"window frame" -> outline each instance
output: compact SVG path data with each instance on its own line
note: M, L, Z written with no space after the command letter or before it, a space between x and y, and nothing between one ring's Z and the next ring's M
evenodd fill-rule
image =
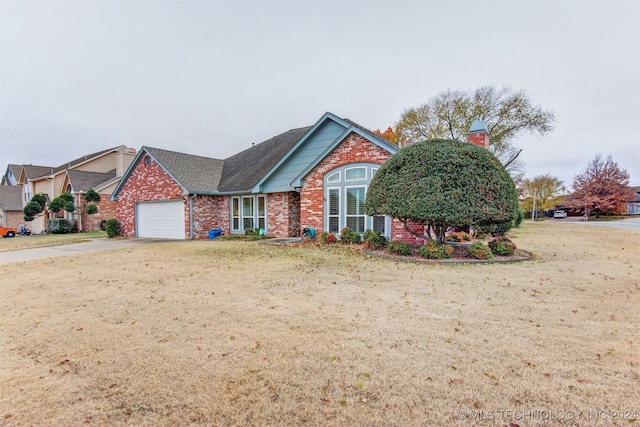
M242 234L247 230L261 228L267 233L268 225L268 198L266 194L242 195L230 196L230 230L231 234ZM264 205L262 211L260 209L260 204ZM245 209L250 207L250 211ZM244 204L247 200L247 205Z
M366 203L366 194L371 180L380 167L380 164L361 162L340 166L326 173L323 178L324 190L323 221L323 229L332 234L340 234L341 230L346 227L349 222L353 222L352 218L363 218L364 228L360 234L369 229L374 230L374 225L377 221L378 228L381 224L383 227L382 234L389 239L391 235L391 218L387 216L369 216L362 210L362 214L348 214L348 197L347 193L349 189L358 188L363 189ZM364 169L364 178L352 179L346 179L347 175L346 171L355 169ZM332 192L337 191L338 200L338 214L331 213L332 203ZM339 180L328 180L338 175ZM337 220L337 229L332 225L336 223L335 217ZM378 218L379 217L384 218L382 224ZM357 219L355 226L359 225Z

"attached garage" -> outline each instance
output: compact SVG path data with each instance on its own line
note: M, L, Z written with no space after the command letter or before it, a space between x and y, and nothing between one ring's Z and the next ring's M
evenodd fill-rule
M152 238L185 239L185 206L183 200L171 200L173 201L149 202L140 202L136 203L136 237Z

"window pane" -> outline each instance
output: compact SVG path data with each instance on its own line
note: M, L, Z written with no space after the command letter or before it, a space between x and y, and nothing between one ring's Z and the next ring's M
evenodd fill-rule
M373 219L373 230L382 234L385 234L385 226L386 220L385 216L374 216Z
M331 233L338 233L339 231L339 221L338 217L330 217L329 220L329 228L328 232Z
M339 215L339 190L337 189L333 189L329 190L329 215Z
M265 230L265 219L264 217L260 217L259 219L258 217L258 228Z
M239 228L239 218L235 217L237 218L233 218L233 228L234 230L238 230Z
M339 182L340 180L340 172L336 172L328 177L327 180L329 182Z
M265 214L265 197L263 196L258 196L258 216L264 216Z
M233 216L238 216L239 214L239 200L237 197L233 197L235 198L232 198L233 212Z
M244 197L243 200L243 210L242 212L243 216L249 216L253 217L254 212L253 211L253 197Z
M366 168L364 167L359 167L357 168L351 168L346 170L345 175L345 179L348 180L358 180L365 179L366 177Z
M364 215L364 205L365 193L364 188L348 188L347 191L347 215Z
M365 229L364 222L365 224L365 220L364 216L349 216L351 217L347 217L347 226L353 230L359 233L364 233Z
M253 225L254 221L252 217L248 218L243 218L243 226L244 230L253 229L254 227Z

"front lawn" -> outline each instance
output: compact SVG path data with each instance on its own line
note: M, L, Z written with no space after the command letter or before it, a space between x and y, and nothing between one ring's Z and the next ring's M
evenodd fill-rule
M617 424L628 426L640 410L640 342L638 338L640 295L638 232L547 221L526 224L509 234L517 245L535 253L534 261L511 264L436 265L370 257L354 251L328 251L321 247L210 240L150 243L126 249L5 265L0 298L0 326L3 350L0 357L0 414L6 425L111 425L312 426L535 425L595 425L594 411L628 417ZM554 413L554 420L525 418Z

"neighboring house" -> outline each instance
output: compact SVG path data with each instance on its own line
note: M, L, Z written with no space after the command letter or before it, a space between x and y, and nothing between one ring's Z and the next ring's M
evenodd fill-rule
M5 173L2 178L0 185L16 186L22 166L18 165L9 164Z
M0 226L4 227L17 228L26 223L23 218L22 191L22 187L14 185L0 185Z
M304 227L314 227L318 233L325 231L338 234L346 225L361 233L368 229L374 229L394 240L416 241L399 222L388 217L370 217L364 214L365 195L370 181L380 166L398 150L397 146L351 121L326 112L313 126L289 130L224 160L208 158L148 147L141 149L111 196L117 203L116 208L123 234L130 237L159 237L181 239L206 239L209 229L218 228L229 234L241 234L250 229L261 228L269 235L281 237L299 236Z
M88 189L87 185L94 185L99 188L92 188L99 192L104 200L98 207L98 213L88 218L78 218L78 214L62 212L58 215L66 216L70 220L78 220L78 227L79 231L92 230L102 221L113 217L115 213L115 204L109 201L109 196L136 155L136 150L122 145L89 154L65 163L57 167L47 167L27 165L23 165L18 182L23 188L23 204L27 203L34 194L43 193L51 201L66 191L75 196L75 206L82 206L84 202L82 197ZM49 211L43 213L28 224L34 234L46 229L46 220L50 215Z
M121 176L117 176L117 172L115 168L105 173L68 169L65 172L62 188L67 192L74 196L74 204L76 208L74 215L78 220L78 231L94 231L101 228L101 223L116 216L115 203L109 200L110 195L113 191L119 181ZM88 204L85 199L86 192L92 189L102 196L100 202L90 202L98 207L98 212L92 215L86 214L85 209Z
M626 205L627 207L627 214L640 214L640 186L633 186L629 188L633 189L633 198L628 201Z

